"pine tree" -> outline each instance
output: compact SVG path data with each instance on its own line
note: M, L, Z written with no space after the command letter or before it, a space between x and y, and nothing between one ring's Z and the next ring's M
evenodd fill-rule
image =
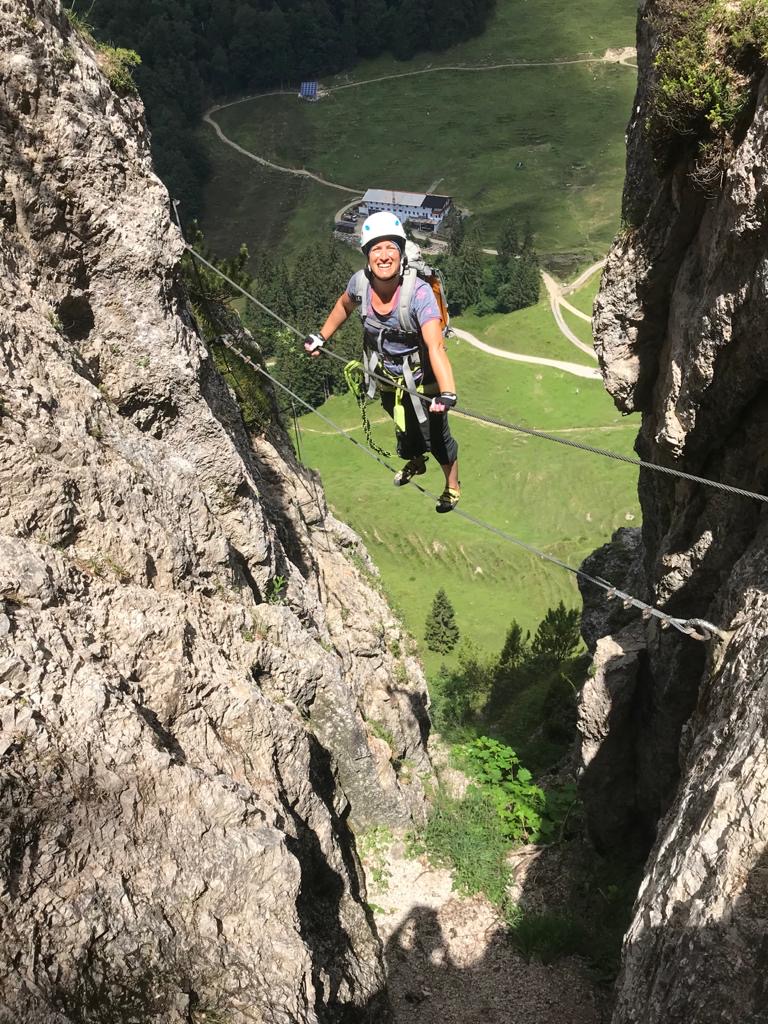
M513 620L506 634L505 642L493 671L492 687L486 711L488 714L495 715L504 711L509 705L514 694L526 681L525 665L530 655L530 633L524 633L517 621Z
M440 653L447 653L453 650L459 639L459 630L455 620L454 610L443 588L439 588L436 594L430 611L426 619L424 636L428 649Z
M539 625L531 646L532 654L538 658L560 662L572 657L580 642L580 612L576 609L567 609L561 600L556 608L550 608Z
M497 258L499 263L505 266L509 261L520 253L520 247L518 239L517 231L514 220L510 218L503 223L501 234L497 244Z
M483 263L479 245L474 235L466 233L457 254L447 260L447 295L450 312L458 314L481 299L483 280Z

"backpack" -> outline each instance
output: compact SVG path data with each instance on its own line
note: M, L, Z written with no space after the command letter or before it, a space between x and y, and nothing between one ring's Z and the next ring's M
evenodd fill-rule
M424 260L419 245L408 239L405 246L400 296L398 306L398 317L400 329L404 334L419 335L419 325L411 310L412 299L418 280L424 281L433 291L440 316L442 335L447 338L451 334L449 313L442 276L438 270L428 265ZM366 321L370 283L366 270L356 272L352 280L353 293L359 308L361 320ZM410 394L414 410L419 421L425 422L427 418L423 404L416 395L417 388L410 359L406 357L403 361L403 376L406 389ZM382 353L373 351L363 353L363 367L368 397L372 399L376 389L375 369L379 364Z

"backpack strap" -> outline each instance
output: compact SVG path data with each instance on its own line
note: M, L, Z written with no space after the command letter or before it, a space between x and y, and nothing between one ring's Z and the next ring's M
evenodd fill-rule
M419 326L411 310L411 306L418 278L416 268L407 265L402 275L401 288L398 306L398 318L401 330L407 333L414 333L419 331Z
M358 306L358 310L362 321L366 319L370 287L370 283L365 270L359 270L353 276L350 283L352 291L351 292L353 299Z

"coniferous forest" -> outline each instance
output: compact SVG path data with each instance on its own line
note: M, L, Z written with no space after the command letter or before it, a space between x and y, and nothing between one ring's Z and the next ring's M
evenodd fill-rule
M134 49L142 59L134 75L148 112L156 168L174 195L182 200L187 217L199 213L201 185L207 173L206 161L193 130L207 101L244 92L297 84L301 78L325 76L354 66L358 60L388 51L403 61L421 50L439 51L482 32L495 0L296 0L136 0L130 4L116 0L76 0L70 6L93 26L98 37L115 45Z

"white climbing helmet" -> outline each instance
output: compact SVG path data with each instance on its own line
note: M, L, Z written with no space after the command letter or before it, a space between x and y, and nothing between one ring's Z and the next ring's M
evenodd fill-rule
M367 254L371 246L380 240L393 240L403 253L406 240L406 235L400 219L393 213L389 211L379 211L368 216L362 225L361 236L361 250Z

